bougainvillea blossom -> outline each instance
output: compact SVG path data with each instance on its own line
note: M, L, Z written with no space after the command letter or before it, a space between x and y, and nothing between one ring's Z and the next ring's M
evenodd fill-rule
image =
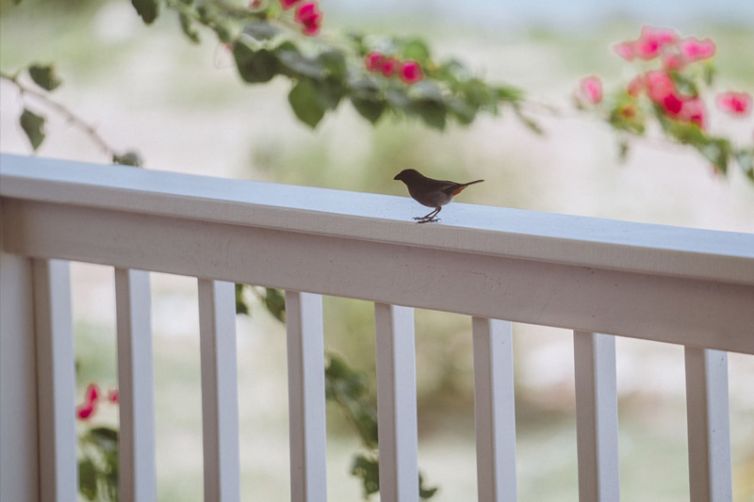
M745 116L750 113L752 106L752 98L748 93L742 92L733 92L731 91L718 94L716 99L717 105L720 109L729 114L735 116Z
M581 97L587 102L591 104L597 104L601 102L603 98L603 94L602 83L599 77L593 76L589 76L583 78L580 82L580 86L579 86Z

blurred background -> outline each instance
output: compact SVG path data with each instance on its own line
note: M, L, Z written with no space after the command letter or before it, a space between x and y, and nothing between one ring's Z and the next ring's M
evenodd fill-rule
M286 98L290 83L277 79L267 86L243 86L226 50L206 31L199 46L186 42L172 13L161 16L153 27L145 27L126 0L1 1L0 67L8 73L34 62L54 62L65 83L54 97L87 119L117 148L137 148L152 169L404 195L404 188L391 177L403 167L414 167L436 177L488 180L461 196L464 202L724 230L754 232L754 187L734 169L729 179L716 178L701 157L684 148L638 143L626 164L618 164L613 133L604 124L582 117L537 117L547 131L544 137L533 136L512 117L481 117L468 129L454 125L441 134L416 122L385 119L374 129L345 103L313 131L294 119ZM487 79L521 86L536 99L566 108L580 76L599 73L608 87L628 77L627 65L609 50L612 43L637 36L642 25L665 26L717 42L720 87L754 92L754 3L749 0L658 2L648 0L495 2L491 0L382 0L321 0L328 30L358 29L375 34L412 34L427 38L438 55L459 57ZM681 347L621 338L617 341L622 496L624 500L688 501L683 354ZM576 501L577 491L572 337L566 330L515 325L519 499L523 501ZM198 327L195 280L155 273L152 280L157 419L157 461L159 501L201 501L202 457ZM438 502L476 499L470 319L445 313L417 311L420 464L429 485L439 485ZM242 490L245 500L289 500L284 327L251 297L252 315L238 317ZM116 384L113 275L108 268L75 263L73 270L76 347L80 392L92 380L109 387ZM731 426L735 501L754 502L754 357L730 354ZM326 299L326 345L360 370L374 375L373 314L369 303L339 299ZM360 500L360 485L347 474L357 441L337 409L329 410L328 469L330 501ZM40 155L108 163L86 137L51 113ZM15 88L0 82L1 151L29 154L28 144L16 123L21 107ZM751 138L752 120L734 122L713 114L710 127L736 138ZM115 424L116 409L105 408L97 420Z

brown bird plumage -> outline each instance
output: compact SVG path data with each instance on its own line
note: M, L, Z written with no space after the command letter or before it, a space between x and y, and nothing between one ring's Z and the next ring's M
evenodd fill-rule
M406 169L395 175L394 180L398 180L403 181L406 185L412 198L421 204L425 206L434 208L434 210L426 215L414 218L419 223L426 223L440 221L437 217L443 206L451 202L453 198L470 185L484 181L482 179L466 183L460 183L444 180L438 180L426 177L414 169Z

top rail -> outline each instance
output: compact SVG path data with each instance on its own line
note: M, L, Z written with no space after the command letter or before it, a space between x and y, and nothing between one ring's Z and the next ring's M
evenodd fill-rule
M2 154L0 158L0 196L14 198L261 227L416 246L609 269L754 284L754 234L714 231L458 203L444 213L442 224L417 226L410 218L418 211L416 203L405 197L163 172L120 166L106 166L53 159Z
M409 198L206 177L4 154L0 158L0 196L4 249L18 255L76 260L218 280L242 282L499 319L619 335L754 354L754 234L699 230L455 203L438 225L416 225L411 219L418 207Z

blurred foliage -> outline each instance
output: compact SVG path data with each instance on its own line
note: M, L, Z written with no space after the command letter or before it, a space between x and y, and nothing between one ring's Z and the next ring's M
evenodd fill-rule
M88 429L79 436L79 446L81 454L78 467L79 473L79 491L86 500L101 502L114 502L118 500L118 431L111 427L99 426Z

